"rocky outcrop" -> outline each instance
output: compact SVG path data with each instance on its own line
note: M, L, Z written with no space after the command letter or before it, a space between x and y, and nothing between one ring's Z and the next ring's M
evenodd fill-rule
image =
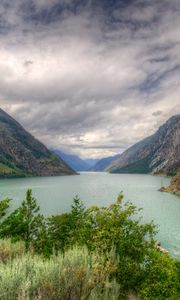
M50 152L43 144L36 139L29 133L16 121L6 113L0 109L0 177L16 177L29 175L32 176L50 176L67 175L76 174L62 159L57 157L54 153Z
M170 185L167 187L163 187L159 190L163 192L168 192L173 193L179 195L180 195L180 172L178 172L176 176L172 177Z
M162 247L160 241L156 241L155 246L155 248L164 254L168 255L169 251L168 253L168 250Z

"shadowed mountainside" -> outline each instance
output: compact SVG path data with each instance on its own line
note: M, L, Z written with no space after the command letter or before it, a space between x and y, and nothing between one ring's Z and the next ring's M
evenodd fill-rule
M149 172L158 173L162 173L172 175L176 173L180 168L180 114L172 117L164 124L160 127L156 133L151 136L146 138L132 146L122 153L113 157L109 157L101 159L91 170L96 171L108 171L114 173L151 173Z
M156 133L134 145L128 149L115 160L107 167L107 170L113 173L147 173L151 172L156 173L175 174L180 168L180 114L172 117L164 124L160 127Z
M0 108L0 177L14 177L30 175L35 176L49 176L68 175L75 174L75 171L71 168L61 159L47 149L42 143L37 140L20 125L20 124Z

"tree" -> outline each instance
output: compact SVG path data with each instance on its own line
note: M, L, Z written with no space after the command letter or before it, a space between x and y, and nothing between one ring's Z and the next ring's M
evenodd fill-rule
M7 199L9 198L2 200L0 202L0 220L5 216L9 207L9 202L10 204L11 199Z
M24 201L22 202L21 206L12 213L3 221L1 225L0 232L1 237L11 237L15 240L17 240L21 239L25 241L25 244L27 251L36 239L41 229L41 226L43 226L43 220L44 220L43 216L39 214L39 210L40 210L39 206L37 204L36 200L32 195L32 190L28 189L26 193L26 197Z
M72 244L76 244L77 243L82 245L86 244L86 240L87 234L86 235L87 224L87 220L88 214L84 205L78 196L75 196L74 200L73 198L73 203L71 207L71 225L73 229L72 231L71 242Z
M77 195L73 198L73 202L71 206L71 212L73 219L78 221L78 220L84 216L85 208L84 204L83 204L80 199Z
M85 219L85 208L83 204L77 196L73 199L73 204L72 204L70 213L66 213L59 215L50 217L48 220L48 236L51 241L52 245L52 246L56 251L60 250L64 252L67 248L77 243L80 244L80 240L81 242L83 238L83 230Z
M48 238L51 242L51 251L52 253L54 249L56 252L60 251L64 252L68 247L72 246L72 238L74 230L72 219L72 217L70 213L66 213L59 215L50 217L48 220Z
M104 257L104 265L106 266L108 260L109 260L109 264L113 266L114 272L111 276L113 278L118 282L120 289L120 298L125 299L129 293L140 295L140 299L158 300L169 299L178 299L178 293L177 289L178 285L178 277L174 261L170 258L158 252L158 251L155 247L155 241L156 227L153 223L143 224L139 215L140 210L130 203L123 203L123 196L121 192L116 202L108 207L92 207L87 210L88 211L86 224L89 226L86 231L89 248L91 250L97 251L101 257ZM114 253L112 256L110 252Z
M21 207L20 208L20 214L22 217L23 222L22 223L22 230L23 228L22 234L26 244L26 248L29 248L30 242L34 240L39 230L39 227L41 224L43 217L39 214L40 208L37 204L36 200L33 196L32 198L32 190L28 189L26 193L26 198L22 203Z

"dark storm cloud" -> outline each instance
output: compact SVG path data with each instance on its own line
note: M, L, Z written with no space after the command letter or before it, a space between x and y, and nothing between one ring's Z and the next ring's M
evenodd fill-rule
M167 1L147 0L122 1L64 0L19 0L9 1L0 1L0 98L1 106L14 116L29 130L49 146L59 148L70 149L84 156L101 156L110 155L118 152L151 133L170 116L179 112L180 72L179 66L180 56L180 0Z

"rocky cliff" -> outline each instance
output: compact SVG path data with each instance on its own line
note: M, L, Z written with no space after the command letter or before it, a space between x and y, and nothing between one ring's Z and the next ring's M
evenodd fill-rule
M16 121L5 112L0 109L0 177L11 177L31 175L36 176L48 176L69 175L76 173L61 159L47 149L42 143L37 140L29 133Z
M175 174L180 168L180 115L177 115L170 118L166 123L162 125L156 133L149 137L139 142L128 149L116 159L105 169L113 173L149 173L151 172L156 173Z

